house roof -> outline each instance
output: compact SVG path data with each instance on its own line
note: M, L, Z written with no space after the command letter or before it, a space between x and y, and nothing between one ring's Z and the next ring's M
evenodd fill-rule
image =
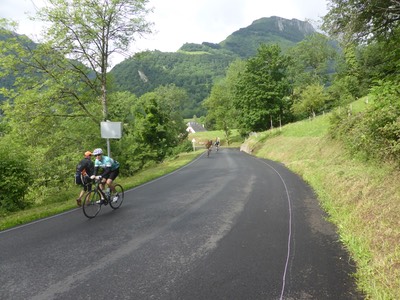
M189 122L188 121L187 126L192 128L194 132L202 132L207 131L202 125L196 122Z

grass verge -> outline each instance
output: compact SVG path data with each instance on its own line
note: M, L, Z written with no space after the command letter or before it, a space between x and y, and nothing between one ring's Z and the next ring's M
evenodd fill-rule
M194 137L196 141L195 143L196 149L204 149L205 145L208 140L213 140L214 142L218 136L220 138L221 146L224 147L235 147L239 148L241 144L242 144L244 140L240 135L238 131L239 130L231 130L230 138L230 142L228 146L224 131L218 130L214 131L212 131L198 132L189 134L189 140L192 141Z
M339 142L330 139L327 135L328 116L322 116L312 121L305 121L283 127L281 131L267 132L255 135L246 141L247 147L251 149L253 155L284 163L287 167L303 177L315 191L323 208L329 214L329 221L335 224L342 241L357 265L356 279L359 289L366 294L368 299L400 299L400 220L398 216L400 209L400 171L389 165L360 161L350 156Z

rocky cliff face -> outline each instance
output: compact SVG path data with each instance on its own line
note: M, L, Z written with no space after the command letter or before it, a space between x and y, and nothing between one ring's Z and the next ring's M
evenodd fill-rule
M303 35L307 35L311 34L315 32L315 30L311 24L305 21L301 21L297 19L292 19L290 20L278 17L272 17L273 21L274 19L280 31L291 30L294 28L297 28L299 32L303 34Z
M267 18L262 18L254 21L250 26L240 29L232 34L233 35L249 34L250 33L261 35L265 35L269 33L274 33L278 36L292 37L294 43L304 39L305 35L309 35L315 32L315 30L311 24L306 21L301 21L297 19L291 19L291 20L279 17L274 16Z
M220 43L221 47L231 51L243 57L248 57L254 55L260 43L276 43L280 45L282 49L288 48L301 41L307 36L315 32L315 30L311 24L305 21L294 19L289 20L284 18L273 16L274 17L263 18L256 20L249 26L240 29L234 32L223 41Z

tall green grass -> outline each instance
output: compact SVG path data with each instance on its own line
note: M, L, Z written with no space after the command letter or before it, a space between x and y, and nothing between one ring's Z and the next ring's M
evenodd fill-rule
M289 168L303 177L314 189L324 210L329 214L329 221L335 224L341 240L356 263L357 269L356 277L359 289L366 294L367 299L400 299L400 223L398 215L400 211L400 171L390 164L369 162L352 157L340 141L332 140L328 134L330 114L317 117L313 120L307 120L285 126L280 129L276 129L254 135L245 142L254 155L282 162ZM369 106L364 99L360 99L347 108L359 111Z

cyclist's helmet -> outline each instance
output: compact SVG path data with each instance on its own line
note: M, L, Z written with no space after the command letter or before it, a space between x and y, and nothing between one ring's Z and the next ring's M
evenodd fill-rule
M93 155L95 156L98 155L103 154L103 152L101 148L97 148L93 151Z

